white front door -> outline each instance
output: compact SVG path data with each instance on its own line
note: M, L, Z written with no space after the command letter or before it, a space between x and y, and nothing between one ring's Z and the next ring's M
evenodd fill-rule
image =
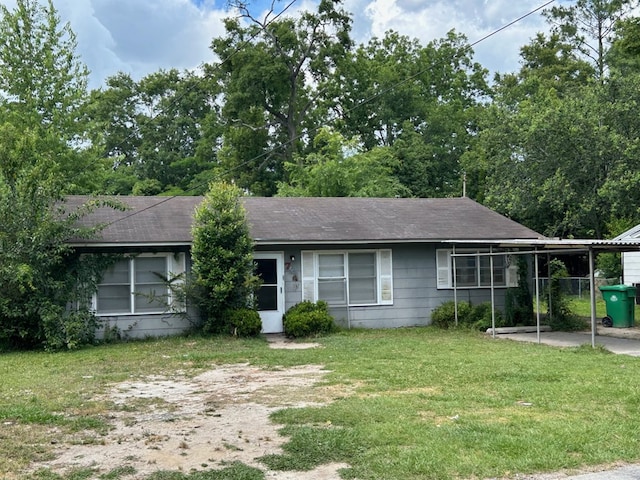
M254 260L256 264L256 274L260 277L263 282L257 294L257 303L258 309L262 322L262 333L280 333L284 331L282 319L284 312L284 253L270 253L262 252L260 253L254 253Z

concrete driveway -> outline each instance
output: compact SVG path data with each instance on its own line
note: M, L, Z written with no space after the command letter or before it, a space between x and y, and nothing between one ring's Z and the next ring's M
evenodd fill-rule
M618 329L599 327L598 333L595 337L595 343L602 346L613 353L634 356L640 356L640 329ZM583 345L591 345L592 341L591 332L540 332L540 343L561 347L573 347ZM538 342L537 332L523 332L521 333L513 333L497 334L496 338L536 343Z

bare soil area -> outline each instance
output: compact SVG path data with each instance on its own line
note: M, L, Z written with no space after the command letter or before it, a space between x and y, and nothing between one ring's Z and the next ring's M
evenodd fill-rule
M312 387L327 373L318 365L309 365L300 367L265 370L244 364L222 366L194 377L153 377L133 380L116 385L107 396L115 406L110 417L112 428L106 436L91 439L81 435L58 445L55 459L35 466L62 473L74 468L87 467L98 469L97 476L120 466L132 466L138 473L127 478L142 479L154 471L167 470L186 472L222 468L230 462L240 462L263 470L268 479L309 479L328 480L339 479L338 470L347 466L340 464L324 465L310 472L289 472L269 471L258 459L265 455L282 453L281 446L288 440L277 433L280 427L269 420L269 415L276 410L287 407L299 407L324 404L345 393L334 387ZM312 348L314 344L291 343L277 337L270 340L272 348Z

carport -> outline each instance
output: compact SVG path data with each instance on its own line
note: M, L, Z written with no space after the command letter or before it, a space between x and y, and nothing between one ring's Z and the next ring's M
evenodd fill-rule
M607 252L616 253L640 251L640 240L602 240L580 239L516 239L507 241L482 241L491 248L488 252L480 255L490 257L490 269L491 279L490 283L492 320L492 334L494 338L496 334L495 321L495 295L493 258L499 255L503 256L532 255L534 262L535 297L536 307L536 327L537 341L541 344L540 299L538 267L540 255L545 255L548 259L555 255L588 254L589 269L591 341L592 347L596 346L595 338L597 334L596 303L595 288L595 259L597 254ZM463 249L477 242L463 240L451 240L447 242L453 245L452 259L454 273L456 269L456 258L467 256L471 254L456 251L456 247ZM457 289L455 275L453 275L454 302L456 306L456 324L457 322Z

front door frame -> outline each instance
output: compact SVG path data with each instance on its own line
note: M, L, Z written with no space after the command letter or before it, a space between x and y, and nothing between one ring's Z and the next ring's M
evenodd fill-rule
M284 252L261 251L253 254L254 259L276 259L277 297L277 310L263 311L259 311L262 322L262 333L282 333L284 330L282 317L285 312L284 260Z

